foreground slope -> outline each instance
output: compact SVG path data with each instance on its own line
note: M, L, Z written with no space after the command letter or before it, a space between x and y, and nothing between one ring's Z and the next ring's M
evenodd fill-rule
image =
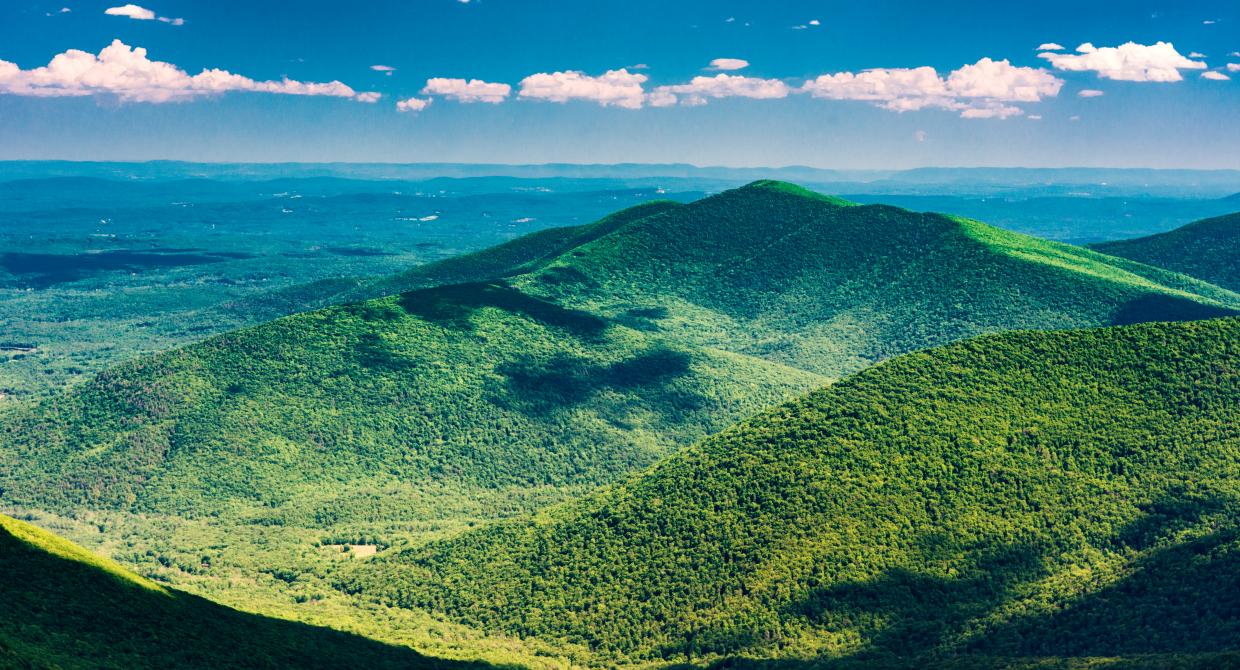
M402 497L413 515L426 503L425 491L468 492L544 487L562 492L611 481L739 419L888 356L988 331L1198 318L1230 313L1240 296L1178 274L945 216L850 203L777 182L760 182L687 205L657 202L625 210L592 225L537 233L490 250L410 271L373 291L404 290L401 294L297 315L120 367L67 394L7 417L0 429L0 502L36 508L89 507L180 514L215 512L239 504L303 525L350 517L358 499Z
M378 595L397 605L434 609L478 627L587 645L608 656L635 659L739 653L770 655L972 653L1004 656L1112 656L1155 653L1208 653L1240 649L1240 370L1240 318L1196 322L989 336L896 358L719 434L622 484L525 521L512 521L380 557L344 582L347 590Z
M0 514L0 601L0 667L81 669L200 668L311 668L334 669L354 665L377 668L484 668L482 664L438 661L420 656L412 650L385 645L345 633L243 613L150 582L71 543L24 522Z
M1092 247L1101 252L1130 259L1199 278L1232 290L1240 290L1240 212L1191 223L1166 233L1133 239L1096 244Z

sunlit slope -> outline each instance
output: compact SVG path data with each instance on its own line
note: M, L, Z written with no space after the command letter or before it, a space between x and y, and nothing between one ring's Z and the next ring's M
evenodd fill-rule
M1195 222L1165 233L1135 239L1103 243L1092 246L1097 250L1199 278L1232 290L1240 290L1240 212Z
M721 433L628 481L529 520L508 522L378 558L343 582L344 589L383 597L393 604L441 611L459 621L510 634L581 643L613 657L670 659L707 654L811 655L976 653L993 656L1110 656L1155 653L1203 653L1240 649L1240 561L1240 318L1196 322L995 335L898 357Z
M394 647L332 630L243 613L150 582L71 543L24 522L0 514L0 639L0 667L84 669L197 668L336 668L354 666L385 668L484 668L481 664L457 663L425 658L410 650Z
M525 291L619 319L637 308L655 316L659 328L693 342L758 356L830 376L851 372L882 358L978 334L1014 328L1066 328L1223 315L1240 305L1240 296L1200 281L1076 247L1037 239L956 217L916 213L888 206L859 206L778 182L759 182L633 222L570 251L514 283Z

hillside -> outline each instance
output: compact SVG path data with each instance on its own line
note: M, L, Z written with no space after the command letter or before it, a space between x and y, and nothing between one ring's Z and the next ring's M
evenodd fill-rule
M1196 322L988 336L893 359L725 431L616 486L526 520L505 522L437 542L382 555L344 581L345 590L445 613L457 621L509 634L580 643L611 659L680 659L712 654L902 658L951 654L1009 657L1104 657L1237 651L1240 634L1237 581L1240 552L1240 318Z
M490 250L413 270L385 285L401 294L292 316L121 366L60 397L12 411L0 428L0 503L57 511L79 507L197 515L243 507L266 519L312 526L354 516L359 500L402 499L415 518L426 511L428 489L460 495L548 486L557 496L619 478L743 417L886 357L980 333L1011 328L1049 328L1205 317L1228 313L1240 296L1183 276L945 216L850 203L778 182L760 182L687 205L655 202L620 212L591 225L536 233Z
M374 668L486 668L481 664L441 661L420 656L410 649L390 646L337 631L243 613L148 581L67 541L15 519L0 514L0 573L4 574L3 603L0 613L0 668L122 670L177 668L320 668L325 670L356 665Z
M1165 233L1134 239L1096 244L1092 247L1101 252L1130 259L1199 278L1235 291L1240 290L1240 212L1195 222Z
M70 394L12 414L0 430L7 447L0 453L0 485L9 504L58 509L80 506L196 515L238 504L273 510L285 518L326 508L334 518L351 512L333 501L340 495L389 496L434 483L458 490L581 486L611 480L766 406L823 383L817 376L728 353L690 347L528 296L500 283L474 283L414 291L389 298L301 314L116 368Z
M664 332L687 341L771 360L835 378L897 354L989 332L1023 328L1065 328L1220 316L1240 305L1240 296L1212 285L1137 263L994 228L975 221L936 214L921 214L883 205L857 206L780 182L759 182L641 219L577 247L512 282L523 291L618 320L640 309Z

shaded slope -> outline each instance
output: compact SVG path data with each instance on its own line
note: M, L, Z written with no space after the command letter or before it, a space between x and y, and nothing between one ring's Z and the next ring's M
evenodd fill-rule
M0 574L4 575L0 593L4 605L0 610L0 667L111 669L170 668L337 668L355 665L378 668L485 668L483 664L440 661L423 657L409 649L390 646L337 631L243 613L150 582L71 543L21 521L0 514Z
M534 298L499 283L476 283L425 289L383 299L297 315L116 368L67 395L12 414L0 428L6 448L0 451L0 488L6 503L57 509L79 506L200 514L240 502L264 508L313 500L320 506L353 487L396 482L446 484L457 489L538 486L570 487L608 481L761 408L823 383L817 376L736 355L687 346Z
M1240 212L1195 222L1165 233L1141 238L1096 244L1093 248L1105 253L1126 258L1192 276L1232 290L1240 290Z
M347 580L346 589L379 596L399 605L440 610L460 621L493 630L584 643L610 657L681 658L709 653L922 655L976 649L995 656L1204 652L1235 650L1240 639L1240 584L1234 571L1235 536L1240 516L1240 319L1223 320L990 336L894 359L728 430L662 462L639 477L530 520L509 522L379 558Z
M1064 328L1225 315L1240 304L1240 296L1196 280L1075 247L1008 232L968 220L883 206L858 206L777 182L760 182L639 220L565 254L534 273L513 280L526 291L619 319L635 307L664 311L658 323L666 331L702 344L762 357L830 376L840 375L893 355L983 333L1016 328Z

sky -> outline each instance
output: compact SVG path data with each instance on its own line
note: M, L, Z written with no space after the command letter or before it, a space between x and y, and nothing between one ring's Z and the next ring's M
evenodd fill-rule
M898 169L923 166L1052 166L1240 168L1240 2L1229 0L974 2L834 2L683 0L409 0L375 1L140 0L137 4L75 0L0 0L0 159L537 163L683 163L737 166L803 165L845 169Z

